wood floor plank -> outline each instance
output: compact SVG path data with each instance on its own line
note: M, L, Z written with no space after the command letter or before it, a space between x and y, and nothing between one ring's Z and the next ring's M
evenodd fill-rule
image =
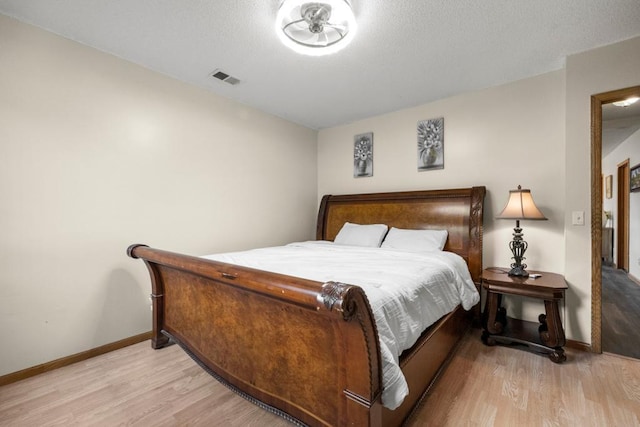
M209 376L176 345L157 351L144 342L11 384L0 387L0 426L25 427L60 426L186 426L277 427L290 425L287 421L243 399ZM436 426L509 426L513 425L552 426L640 426L640 361L608 354L596 355L571 349L567 350L568 360L562 364L554 364L547 357L504 346L487 347L481 343L479 330L472 330L465 337L454 358L410 422L409 427Z
M513 425L552 426L640 426L640 399L637 395L637 387L640 380L640 361L606 354L598 355L567 349L568 361L562 364L554 364L548 358L517 349L500 346L487 347L480 343L479 333L472 331L465 339L445 372L411 422L409 426L509 426Z

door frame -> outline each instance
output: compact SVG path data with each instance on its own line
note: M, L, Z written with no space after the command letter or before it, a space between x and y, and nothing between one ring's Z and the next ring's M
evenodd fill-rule
M602 279L601 275L602 259L602 191L601 179L602 171L602 105L626 99L632 96L640 96L640 85L628 88L596 94L591 97L591 242L592 246L591 251L592 256L591 269L592 292L591 297L592 318L591 333L591 352L602 353L602 338L601 334L602 324Z
M628 273L629 269L629 208L630 198L629 194L630 186L630 158L617 165L618 190L617 193L617 220L618 227L616 248L617 252L616 261L616 268L621 269Z

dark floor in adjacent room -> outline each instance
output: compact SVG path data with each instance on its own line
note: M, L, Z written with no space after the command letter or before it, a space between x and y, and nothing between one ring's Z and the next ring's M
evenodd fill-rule
M631 280L624 271L607 266L603 266L602 271L602 347L603 351L640 359L640 285Z

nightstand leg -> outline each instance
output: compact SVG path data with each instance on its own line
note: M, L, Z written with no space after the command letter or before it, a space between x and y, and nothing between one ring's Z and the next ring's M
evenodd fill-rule
M560 317L557 300L550 301L545 300L545 308L546 314L538 316L541 324L539 328L540 336L541 340L546 346L556 348L565 346L566 340Z
M485 330L492 334L499 334L503 332L506 320L506 313L504 309L502 309L501 304L502 295L492 292L488 292L485 307L485 313L486 317Z
M562 363L562 362L566 361L566 356L563 349L561 348L556 348L555 350L548 355L551 361L555 363Z

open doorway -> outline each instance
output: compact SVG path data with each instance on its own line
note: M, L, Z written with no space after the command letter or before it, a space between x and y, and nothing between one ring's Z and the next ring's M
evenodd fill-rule
M630 220L629 163L640 162L640 102L628 107L619 107L611 104L640 94L639 86L592 96L592 103L592 258L592 350L598 352L605 351L632 357L640 358L640 283L640 266L630 265L629 260L640 259L635 249L629 250L630 235L639 234L640 220ZM631 208L640 209L640 198L632 200Z

